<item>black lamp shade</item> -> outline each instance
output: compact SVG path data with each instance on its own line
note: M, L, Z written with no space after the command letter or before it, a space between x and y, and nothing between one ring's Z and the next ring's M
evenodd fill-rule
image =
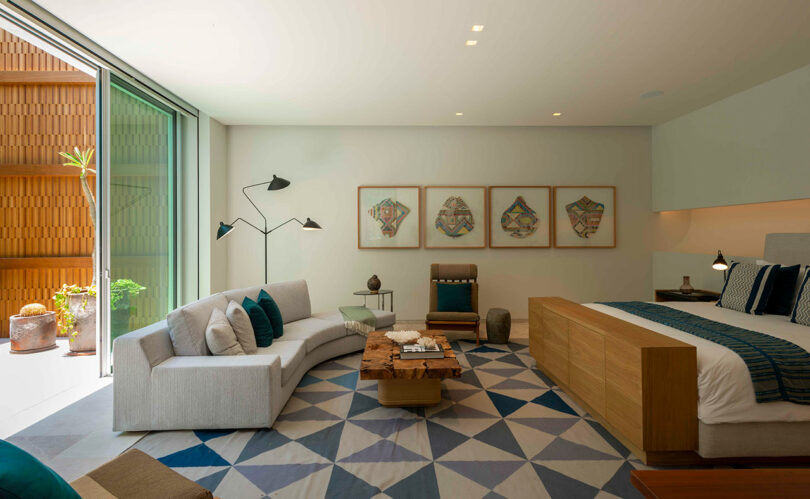
M305 223L303 225L303 230L322 230L322 227L317 223L313 221L309 218L307 218Z
M729 267L720 250L718 250L718 254L715 260L712 265L712 269L719 270L726 271Z
M283 178L278 177L275 175L273 175L273 178L269 185L267 190L271 191L283 189L290 185L290 181Z
M225 224L221 221L217 233L217 240L218 240L222 238L228 234L233 230L233 226L231 225Z

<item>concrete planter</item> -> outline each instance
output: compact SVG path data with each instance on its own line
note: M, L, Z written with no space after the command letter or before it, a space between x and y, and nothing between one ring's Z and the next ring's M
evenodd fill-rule
M70 353L74 355L87 355L95 353L96 345L96 296L84 292L82 293L69 294L68 299L68 305L71 313L75 318L74 326L69 335L70 340L69 345Z
M9 318L10 324L10 342L11 344L10 353L17 354L25 354L39 352L57 348L55 341L57 332L57 324L55 312L49 311L42 315L30 316L13 315Z

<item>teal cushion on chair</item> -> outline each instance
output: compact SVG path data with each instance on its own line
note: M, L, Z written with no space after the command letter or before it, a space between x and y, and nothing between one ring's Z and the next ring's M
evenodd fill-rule
M450 284L444 283L437 283L437 312L473 312L471 301L471 291L472 287L471 283Z
M0 497L4 498L35 499L43 498L56 499L81 499L78 493L60 476L37 459L21 449L0 439Z
M262 289L258 296L258 303L265 312L271 323L273 330L274 338L280 338L283 334L283 326L284 324L280 309L269 293Z
M242 302L242 306L249 316L251 324L253 328L257 346L260 347L266 347L271 345L274 337L272 325L267 315L262 307L258 303L247 297L245 297Z

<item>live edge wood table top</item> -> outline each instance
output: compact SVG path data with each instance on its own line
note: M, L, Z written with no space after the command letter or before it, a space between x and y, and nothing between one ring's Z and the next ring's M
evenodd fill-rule
M360 371L360 379L367 380L387 380L400 379L404 380L437 379L460 377L462 369L446 337L439 331L419 331L424 336L432 336L444 351L444 359L424 359L404 360L400 359L400 347L385 336L385 332L375 331L369 334L363 356Z
M810 469L694 469L690 470L631 470L631 482L647 499L669 499L682 498L697 499L710 498L714 499L731 498L739 499L756 498L805 498L810 496Z

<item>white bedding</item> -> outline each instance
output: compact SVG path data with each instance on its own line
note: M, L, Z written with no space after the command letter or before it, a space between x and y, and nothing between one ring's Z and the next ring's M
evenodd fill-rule
M612 316L679 340L697 347L698 387L699 396L698 417L703 423L780 422L810 421L810 406L781 401L758 404L748 370L743 360L730 349L715 343L681 331L637 316L609 306L591 303L586 306ZM810 327L791 323L788 317L770 315L756 316L717 307L713 303L668 302L660 304L716 321L768 334L791 342L810 352Z

